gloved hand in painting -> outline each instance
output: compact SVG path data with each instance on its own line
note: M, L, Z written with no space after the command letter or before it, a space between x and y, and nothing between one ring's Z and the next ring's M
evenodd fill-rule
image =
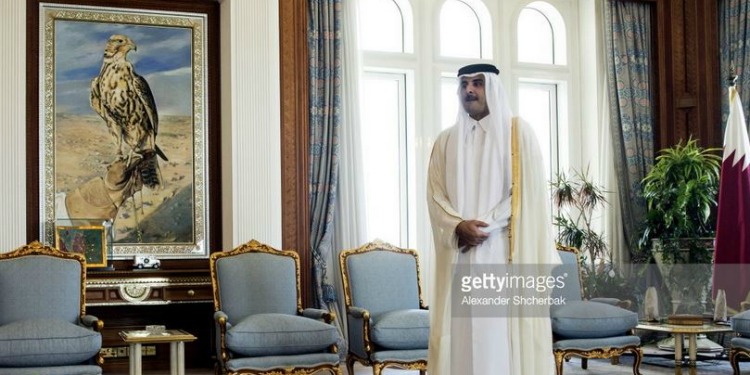
M93 178L65 194L59 194L56 198L57 218L77 218L114 220L120 208L126 200L142 189L144 185L152 189L158 185L160 172L156 160L156 153L152 150L146 150L140 153L134 153L131 157L118 159L111 163L108 167L105 176Z

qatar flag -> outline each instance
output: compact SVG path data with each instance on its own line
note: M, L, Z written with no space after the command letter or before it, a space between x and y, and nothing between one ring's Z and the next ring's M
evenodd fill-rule
M730 111L725 132L723 158L720 179L718 211L714 260L713 284L714 296L719 289L725 289L727 306L738 311L750 288L750 167L750 148L744 115L739 95L734 86L729 86Z

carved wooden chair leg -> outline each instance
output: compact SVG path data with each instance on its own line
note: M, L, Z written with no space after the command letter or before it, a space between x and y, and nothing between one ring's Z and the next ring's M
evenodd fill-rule
M633 365L633 374L636 375L641 375L640 370L639 372L639 367L642 361L643 355L642 349L639 347L640 348L635 348L630 351L632 351L634 356Z
M381 375L383 368L383 364L381 363L376 363L373 363L372 367L373 371L373 375Z
M733 375L740 375L739 362L739 353L737 349L732 349L730 350L729 361L733 371Z
M346 363L346 364L348 375L355 375L353 367L354 363L354 358L351 356L347 356Z
M568 362L569 358L564 358L564 352L556 351L554 353L556 369L556 375L563 375L563 361L564 361Z

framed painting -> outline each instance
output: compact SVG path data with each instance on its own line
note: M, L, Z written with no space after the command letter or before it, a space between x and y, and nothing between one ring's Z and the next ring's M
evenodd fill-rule
M76 4L66 0L64 4L38 2L38 121L39 237L49 244L56 235L55 222L80 219L112 221L112 259L131 259L136 255L153 255L159 258L205 258L209 255L211 217L217 217L210 204L218 173L214 139L218 139L218 116L209 114L217 99L208 97L217 93L218 84L208 85L217 75L209 71L209 56L216 56L208 39L209 13L179 9L144 9L127 7L127 2L114 2L115 6L101 6L104 2ZM165 4L180 5L186 2L174 1Z
M107 267L107 252L106 232L104 226L91 225L87 226L55 226L55 247L62 251L79 253L85 256L86 262L86 267Z

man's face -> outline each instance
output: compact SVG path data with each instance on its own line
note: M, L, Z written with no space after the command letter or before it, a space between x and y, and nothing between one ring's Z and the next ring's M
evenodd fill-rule
M480 120L489 114L489 109L486 102L485 85L485 77L482 73L476 75L461 77L460 82L460 93L462 106L472 118L476 120Z

